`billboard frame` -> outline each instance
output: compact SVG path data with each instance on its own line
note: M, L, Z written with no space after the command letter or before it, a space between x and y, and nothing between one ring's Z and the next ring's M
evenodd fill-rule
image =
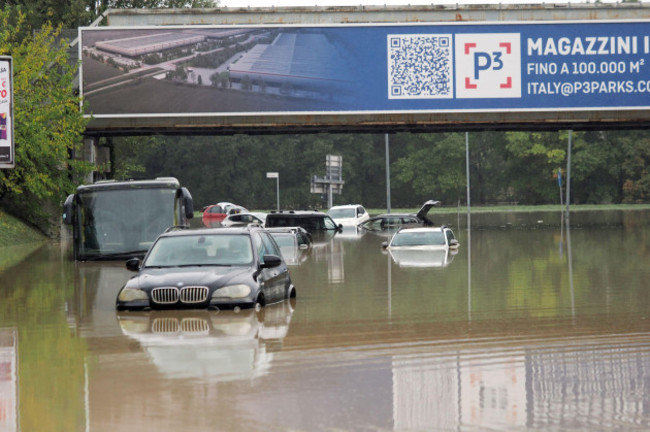
M14 129L14 115L13 111L14 103L13 92L14 94L13 83L13 60L12 56L0 56L0 169L11 169L15 168L15 152Z
M240 133L258 134L296 132L302 133L321 132L363 132L380 133L406 131L431 132L431 131L537 129L559 130L568 128L581 129L606 129L612 127L650 127L650 102L642 106L590 107L560 107L540 108L408 110L288 111L147 113L139 114L96 114L91 117L87 132L91 136L164 134L225 135ZM392 22L306 24L292 23L285 24L269 23L253 24L233 23L229 24L177 25L162 26L148 25L104 27L102 31L117 30L192 28L235 29L370 27L474 26L529 25L563 24L649 23L649 18L644 18L621 20L609 19L542 21L509 21L455 22L437 21L404 23ZM97 29L80 27L79 34L81 40L83 31ZM83 48L80 43L80 57Z

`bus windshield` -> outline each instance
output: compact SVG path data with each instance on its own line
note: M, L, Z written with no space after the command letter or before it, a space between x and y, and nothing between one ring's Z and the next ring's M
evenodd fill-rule
M129 189L111 189L80 192L78 198L77 218L78 230L78 259L89 259L139 253L144 254L156 238L169 227L176 224L175 218L176 200L176 189L166 188L131 188Z

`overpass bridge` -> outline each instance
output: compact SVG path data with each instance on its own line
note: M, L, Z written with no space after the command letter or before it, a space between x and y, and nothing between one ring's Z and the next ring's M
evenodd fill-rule
M79 29L79 55L82 60L80 90L91 118L86 133L90 137L159 134L198 134L345 132L427 132L502 129L594 129L648 127L650 117L650 6L642 3L607 4L464 5L255 8L108 10L103 17L103 25Z

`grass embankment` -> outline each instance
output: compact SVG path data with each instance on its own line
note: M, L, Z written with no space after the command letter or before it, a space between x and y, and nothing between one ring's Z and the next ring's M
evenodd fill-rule
M46 241L46 236L39 231L27 225L20 220L0 210L0 246L6 246L38 242Z

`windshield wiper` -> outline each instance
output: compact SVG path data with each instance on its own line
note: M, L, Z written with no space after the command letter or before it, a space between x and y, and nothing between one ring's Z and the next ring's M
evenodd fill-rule
M80 259L89 261L110 260L116 260L127 259L136 257L141 258L146 254L147 250L134 250L136 251L131 251L115 253L109 253L91 256L86 256Z

